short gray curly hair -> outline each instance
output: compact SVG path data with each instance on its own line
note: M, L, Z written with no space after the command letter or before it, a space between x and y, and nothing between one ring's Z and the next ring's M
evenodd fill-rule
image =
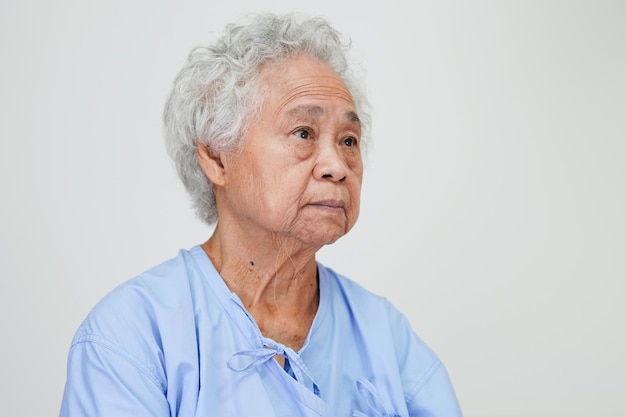
M207 179L200 167L197 157L197 143L203 144L218 152L225 152L239 149L249 121L257 112L264 100L264 91L258 75L262 65L275 65L298 55L311 55L327 63L342 79L350 91L365 134L370 120L365 92L348 65L347 54L349 43L323 19L318 17L302 19L293 14L279 15L261 13L248 16L241 21L227 26L224 33L212 45L195 47L191 52L185 64L175 79L164 109L164 129L167 151L174 162L179 176L190 196L198 216L209 225L217 220L216 202L212 183Z

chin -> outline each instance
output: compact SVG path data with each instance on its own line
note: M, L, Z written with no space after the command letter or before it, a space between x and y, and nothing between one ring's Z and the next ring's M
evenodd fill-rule
M306 245L316 246L321 247L325 245L329 245L335 242L340 238L346 235L351 229L354 224L346 217L329 219L327 218L323 219L317 218L301 218L291 229L289 234L291 237L301 241Z
M323 230L318 229L308 234L308 236L303 236L303 240L308 241L308 243L316 245L321 246L329 245L335 243L337 240L346 235L347 231L346 228L334 228L330 230L329 229Z

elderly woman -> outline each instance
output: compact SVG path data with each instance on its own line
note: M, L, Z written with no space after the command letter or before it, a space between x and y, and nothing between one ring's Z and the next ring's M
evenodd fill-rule
M445 369L434 353L414 334L405 318L387 301L315 261L316 251L346 234L357 221L363 168L361 151L368 118L364 110L365 101L347 66L345 45L337 32L322 20L260 14L230 27L214 45L193 50L175 82L165 110L165 127L168 149L203 221L216 226L209 240L121 285L97 304L76 333L70 352L61 416L432 416L451 417L461 414Z

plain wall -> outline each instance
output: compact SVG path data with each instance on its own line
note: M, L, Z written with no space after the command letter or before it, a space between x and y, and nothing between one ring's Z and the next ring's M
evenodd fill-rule
M0 4L0 178L2 189L0 245L0 296L2 416L58 415L65 376L66 356L73 333L93 305L116 285L208 238L211 230L195 219L188 200L165 153L161 131L161 111L171 83L189 50L249 10L294 11L323 15L353 40L354 56L363 68L374 111L373 141L368 158L359 223L349 235L321 251L319 260L388 298L408 316L418 334L436 350L448 368L466 417L593 417L626 415L626 335L626 2L599 1L415 2L261 1L12 1Z

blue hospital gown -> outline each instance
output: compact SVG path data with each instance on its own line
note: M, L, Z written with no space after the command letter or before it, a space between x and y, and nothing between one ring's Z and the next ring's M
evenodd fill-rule
M384 417L403 416L456 417L461 415L454 392L444 367L434 353L414 334L405 318L384 298L372 294L354 282L319 264L320 304L309 334L301 350L296 352L262 336L256 324L236 295L229 290L202 249L197 246L119 286L98 303L78 329L70 347L66 385L60 413L61 417L220 416ZM288 373L272 358L276 354L285 355L290 369Z

